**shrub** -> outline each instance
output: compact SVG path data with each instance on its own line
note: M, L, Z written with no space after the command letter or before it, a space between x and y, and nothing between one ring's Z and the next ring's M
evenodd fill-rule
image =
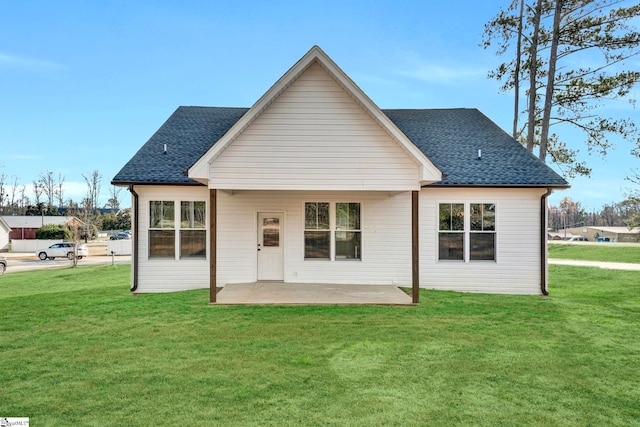
M72 235L71 231L67 227L60 225L48 224L36 230L36 239L42 239L46 240L51 239L51 240L60 239L67 240L71 239Z

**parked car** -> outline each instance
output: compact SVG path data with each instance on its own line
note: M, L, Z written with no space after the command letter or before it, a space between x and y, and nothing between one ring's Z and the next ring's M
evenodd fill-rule
M74 256L74 252L76 247L76 243L70 242L64 242L58 243L52 245L47 248L37 250L36 255L40 260L53 259L57 257L65 257L71 260ZM82 259L84 257L89 255L87 244L77 244L77 253L78 259Z
M129 232L120 232L111 236L110 235L110 240L118 240L131 239L131 233Z
M574 236L570 238L569 241L588 241L588 238L584 236Z
M2 275L6 270L7 266L7 262L5 258L4 257L0 257L0 275Z

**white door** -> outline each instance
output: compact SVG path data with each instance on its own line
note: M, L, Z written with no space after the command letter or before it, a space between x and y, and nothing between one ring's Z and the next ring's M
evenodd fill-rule
M257 277L258 281L271 280L279 281L284 279L283 217L283 213L258 213L258 240L257 244L258 264L258 272Z

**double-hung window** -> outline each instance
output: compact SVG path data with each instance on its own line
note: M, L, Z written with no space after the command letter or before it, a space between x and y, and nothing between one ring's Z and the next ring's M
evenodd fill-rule
M456 203L448 203L439 205L439 260L464 260L464 204Z
M173 201L150 201L150 208L149 245L149 257L175 258L175 210Z
M190 258L206 258L206 202L202 201L150 201L149 206L149 258L176 258L176 250L179 250L179 259Z
M470 206L470 260L495 260L495 204L489 203L472 203Z
M181 208L180 239L180 258L202 258L206 257L206 206L204 201L181 201Z
M479 261L496 261L496 207L494 203L440 203L439 207L438 260Z
M330 239L331 233L330 226L329 203L325 202L314 202L310 203L305 203L305 228L304 232L305 254L305 259L330 259Z
M304 209L305 215L304 244L305 248L304 255L305 259L346 260L361 260L361 218L360 203L348 202L307 202Z

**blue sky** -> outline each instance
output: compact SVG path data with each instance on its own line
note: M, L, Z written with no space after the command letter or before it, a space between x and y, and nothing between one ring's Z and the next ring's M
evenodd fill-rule
M47 170L65 176L66 197L80 202L87 189L82 178L96 168L102 175L102 203L106 202L110 180L179 105L249 107L313 45L318 45L382 108L478 108L504 129L511 129L512 95L498 93L499 83L485 76L501 59L480 46L484 24L510 0L414 1L243 1L67 1L3 0L0 4L0 172L27 185ZM632 168L640 168L640 161L629 154L630 144L623 141L603 159L598 156L586 157L594 170L592 178L572 180L572 189L552 195L552 204L565 195L581 202L588 210L600 208L601 204L623 200L629 183L624 180ZM607 111L618 111L627 118L640 116L625 102L616 102ZM120 192L124 205L130 204L127 190ZM578 148L582 139L568 135Z

